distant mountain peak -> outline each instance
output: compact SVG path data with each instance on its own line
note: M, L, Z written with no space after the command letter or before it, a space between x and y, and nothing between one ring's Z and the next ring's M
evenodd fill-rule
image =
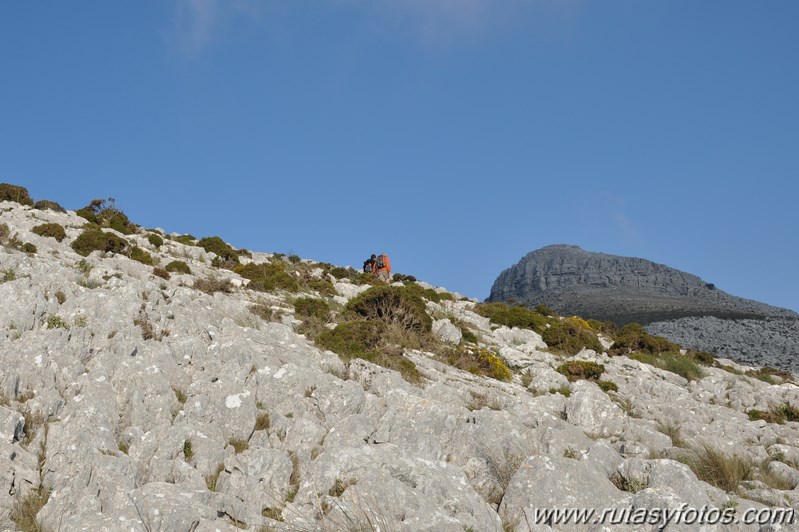
M586 251L576 245L553 244L527 254L515 265L502 272L492 286L488 301L504 301L513 300L530 306L544 304L563 314L572 314L622 324L630 322L647 323L694 316L712 316L720 318L798 317L796 313L762 303L733 296L717 289L697 276L644 259Z

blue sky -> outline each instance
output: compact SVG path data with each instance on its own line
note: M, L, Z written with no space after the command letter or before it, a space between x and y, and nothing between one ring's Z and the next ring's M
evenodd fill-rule
M529 252L549 244L572 243L591 251L646 258L692 273L732 294L799 310L798 184L799 142L799 3L794 1L448 0L156 0L117 2L83 0L79 2L4 2L0 8L0 181L25 185L36 199L53 199L72 210L109 195L138 224L199 236L219 235L240 248L291 253L337 264L358 266L371 252L387 251L396 270L474 297L485 298L496 275Z

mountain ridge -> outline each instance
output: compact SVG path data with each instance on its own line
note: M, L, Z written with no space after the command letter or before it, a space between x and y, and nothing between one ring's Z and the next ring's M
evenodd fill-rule
M799 314L794 311L731 295L704 281L698 276L641 258L619 256L586 251L576 245L554 244L528 253L516 264L501 272L493 283L488 301L515 301L530 306L544 304L563 314L573 314L604 321L612 321L618 325L633 322L644 324L688 317L710 316L729 319L762 319L768 317L799 318Z

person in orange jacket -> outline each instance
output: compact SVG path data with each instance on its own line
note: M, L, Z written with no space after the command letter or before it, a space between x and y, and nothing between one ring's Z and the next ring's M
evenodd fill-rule
M387 255L383 253L376 258L375 267L376 274L378 278L386 282L389 282L391 275L391 269L390 262Z

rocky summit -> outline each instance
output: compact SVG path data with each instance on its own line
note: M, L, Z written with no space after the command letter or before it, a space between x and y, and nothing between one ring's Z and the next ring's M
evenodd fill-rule
M588 252L572 245L553 245L535 251L522 258L520 262L501 273L493 284L488 301L507 301L532 307L543 304L563 314L572 314L623 325L632 322L645 324L648 332L663 336L687 348L705 351L747 364L776 367L799 372L799 315L793 311L730 295L696 276L648 260Z
M725 319L762 319L768 317L780 317L799 318L798 313L730 295L694 275L640 258L625 257L586 251L577 246L567 245L551 245L529 253L515 265L501 272L492 286L489 301L514 301L531 306L544 304L563 314L572 314L604 321L612 321L618 325L633 322L645 324L687 317L710 316Z
M746 366L700 353L660 353L664 341L635 328L604 332L581 320L480 303L401 275L389 286L351 269L304 259L237 249L216 237L197 238L134 226L118 209L99 200L75 213L49 203L20 202L17 195L0 208L0 530L99 531L333 530L540 531L696 531L700 512L704 531L796 530L799 498L799 390L791 374ZM554 509L596 509L582 525L543 514Z

